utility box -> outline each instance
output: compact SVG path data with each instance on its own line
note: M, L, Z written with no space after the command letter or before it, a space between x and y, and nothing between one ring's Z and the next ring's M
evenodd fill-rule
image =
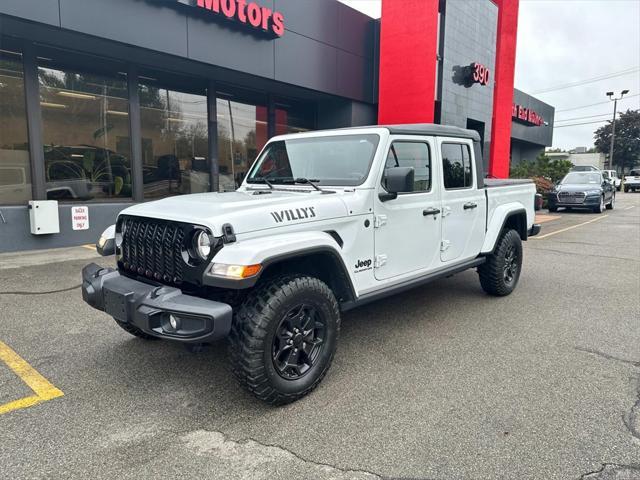
M60 231L59 223L58 202L56 201L29 201L30 230L32 234L37 235L59 233Z

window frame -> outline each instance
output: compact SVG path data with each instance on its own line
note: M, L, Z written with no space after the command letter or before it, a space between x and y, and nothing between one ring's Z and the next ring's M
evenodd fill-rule
M475 178L476 174L475 171L471 144L470 146L468 142L451 140L448 139L440 142L440 152L442 172L442 183L444 191L452 191L469 190L474 188L475 184ZM459 187L447 187L445 183L444 155L442 150L444 145L449 145L447 144L453 145L466 146L469 155L469 159L471 170L471 175L470 182L469 186ZM463 160L464 163L464 157Z
M386 151L386 155L384 156L384 160L382 172L380 179L380 185L383 190L388 193L383 183L387 169L386 164L388 156L394 144L399 143L423 144L427 146L427 150L429 161L429 189L425 190L406 192L397 192L398 195L427 194L433 192L433 170L434 172L433 163L433 158L431 144L425 139L414 140L406 138L400 139L392 139ZM415 177L414 182L415 184Z

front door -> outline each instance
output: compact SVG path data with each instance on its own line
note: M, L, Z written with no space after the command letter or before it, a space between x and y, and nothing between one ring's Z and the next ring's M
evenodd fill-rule
M440 193L439 182L435 181L437 165L433 160L434 143L433 139L418 140L414 137L395 137L389 147L384 170L395 167L413 167L415 173L413 191L399 193L397 198L383 202L377 196L375 202L375 276L377 280L384 280L431 268L440 261L438 255L440 239ZM378 191L384 192L384 174Z
M481 250L484 237L486 207L485 192L477 188L476 174L472 155L473 149L471 141L456 139L439 139L443 175L442 206L442 232L441 259L443 263L454 261L461 261L476 257Z

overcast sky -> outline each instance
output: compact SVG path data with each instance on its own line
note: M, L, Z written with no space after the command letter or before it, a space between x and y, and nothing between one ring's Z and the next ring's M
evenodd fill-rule
M521 0L520 5L515 86L554 106L557 110L553 146L568 149L578 146L592 147L593 143L593 131L613 116L613 104L608 102L605 92L612 91L618 93L623 89L629 89L628 98L618 103L618 110L640 109L640 0ZM380 17L380 0L339 0L376 18ZM547 92L542 91L572 83L578 83L609 76L601 80ZM559 126L585 122L600 122L559 128ZM622 72L629 72L622 75L614 75Z

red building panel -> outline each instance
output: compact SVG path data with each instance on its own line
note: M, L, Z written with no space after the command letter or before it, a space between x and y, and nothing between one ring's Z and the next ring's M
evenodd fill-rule
M432 123L434 119L435 93L437 73L437 50L438 0L382 0L379 85L379 105L378 120L380 124L409 123Z

